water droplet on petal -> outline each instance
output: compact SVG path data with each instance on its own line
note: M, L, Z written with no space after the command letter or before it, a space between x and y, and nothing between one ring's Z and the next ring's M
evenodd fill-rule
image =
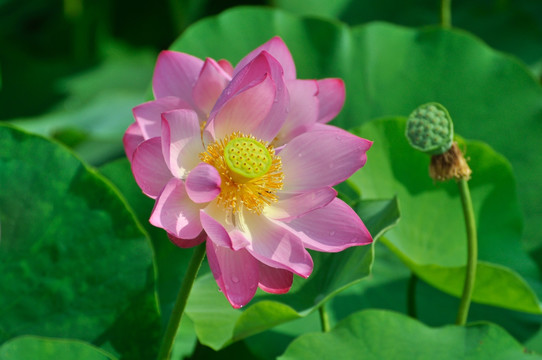
M353 243L358 241L358 237L356 236L355 236L349 241Z
M231 279L231 280L233 283L237 283L239 282L239 278L238 278L235 276L234 275Z
M335 235L335 231L330 231L329 234L330 236L334 236Z

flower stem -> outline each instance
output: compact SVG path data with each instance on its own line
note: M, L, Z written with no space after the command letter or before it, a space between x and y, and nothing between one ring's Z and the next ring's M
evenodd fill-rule
M451 0L441 0L440 16L441 26L445 28L450 28L451 26Z
M467 235L467 265L463 292L457 316L456 323L458 325L464 325L467 320L472 295L474 288L476 274L477 260L477 236L474 213L467 179L461 178L458 183L465 220Z
M418 278L414 272L411 272L411 275L409 279L407 290L407 311L409 316L415 319L417 318L416 303L416 287L418 279Z
M319 307L319 312L321 324L321 327L323 332L329 332L330 328L329 317L327 312L325 308L325 303Z
M205 255L205 242L204 242L196 247L189 264L180 289L172 312L163 338L158 357L157 360L169 360L172 348L189 295L197 274Z

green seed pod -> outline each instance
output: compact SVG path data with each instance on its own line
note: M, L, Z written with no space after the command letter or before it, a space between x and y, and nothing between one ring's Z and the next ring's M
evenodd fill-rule
M440 104L432 102L420 106L410 114L407 123L405 134L411 146L423 152L433 155L441 154L449 150L452 145L453 139L453 124L450 116L447 110Z

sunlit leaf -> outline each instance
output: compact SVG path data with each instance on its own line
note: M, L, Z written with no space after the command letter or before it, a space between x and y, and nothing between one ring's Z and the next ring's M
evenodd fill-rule
M526 238L530 247L536 247L542 237L542 202L538 201L542 188L542 164L539 160L539 141L533 134L542 132L542 86L520 62L492 49L468 33L436 27L416 29L383 23L372 23L351 28L339 23L316 18L298 17L281 11L259 8L235 8L227 11L216 17L203 20L192 26L172 45L172 49L187 52L200 57L226 58L234 63L256 47L277 34L283 38L292 52L300 78L342 77L345 81L347 93L344 109L333 123L347 129L384 116L408 116L412 110L421 104L433 101L443 104L450 112L457 132L466 137L484 141L508 158L517 172L519 195L526 217Z
M483 2L457 1L452 4L451 15L453 26L470 31L498 50L512 53L521 58L529 65L533 65L542 58L542 48L540 38L542 31L542 20L535 15L542 12L542 3L528 0L517 0L508 2ZM276 6L299 15L308 15L338 19L350 25L363 24L372 21L386 21L401 25L412 26L422 26L430 24L436 24L440 22L440 2L429 0L418 0L403 2L392 0L385 0L376 2L368 0L338 0L334 1L318 0L276 0Z
M117 358L96 347L82 341L66 339L58 339L29 336L22 336L13 339L3 344L0 348L0 360L7 360L37 359L44 360L71 360L75 359L82 360L116 360Z
M350 183L355 184L364 196L373 197L398 196L403 214L401 223L387 234L383 242L389 247L414 271L426 281L441 290L457 296L461 295L466 259L466 232L457 185L453 181L435 184L428 174L429 157L411 148L404 135L405 118L392 118L373 121L353 131L378 143L371 149L370 158L365 168L351 177ZM464 144L473 174L469 184L471 190L478 231L479 253L480 263L478 267L477 285L472 299L479 302L532 313L541 313L539 301L525 279L538 286L538 269L523 249L521 243L522 221L516 196L514 179L510 166L505 159L486 145L478 142L468 142Z
M404 360L417 359L477 359L505 360L512 359L542 359L540 355L530 354L513 338L501 328L495 325L486 323L473 324L465 327L451 325L440 328L431 328L402 314L380 310L366 310L352 315L342 321L328 333L312 333L306 334L293 341L286 351L279 359L335 359L339 356L346 359L362 358L370 360L391 359Z

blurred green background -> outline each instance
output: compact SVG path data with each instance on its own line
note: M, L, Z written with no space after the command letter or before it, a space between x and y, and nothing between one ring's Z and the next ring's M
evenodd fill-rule
M459 0L452 3L452 23L459 31L445 34L436 40L418 39L417 28L439 24L439 1L431 0L400 1L334 0L221 1L217 0L23 0L0 0L0 120L58 140L74 150L82 159L97 167L127 195L122 183L132 181L117 175L130 173L126 162L109 163L124 156L121 139L128 125L133 122L132 107L151 98L150 82L157 53L175 43L176 49L205 54L228 54L230 43L198 38L198 31L213 29L216 24L209 22L199 28L190 25L237 5L259 5L284 10L285 23L291 20L290 14L326 19L332 24L306 19L292 22L299 31L291 38L302 39L303 31L329 29L320 40L305 47L321 60L325 58L326 34L336 41L342 33L341 22L353 26L379 21L411 27L403 29L385 25L356 30L357 43L386 53L397 39L406 38L417 52L430 52L430 45L454 41L472 46L476 54L490 53L491 60L497 57L465 32L473 34L498 52L497 68L480 73L480 79L502 87L503 103L509 104L518 95L511 92L524 86L529 97L528 119L517 119L522 129L514 129L508 113L502 116L505 120L492 128L492 118L482 123L460 121L460 130L474 140L480 138L508 156L518 181L517 192L524 219L524 228L521 244L541 267L542 261L542 165L529 168L522 161L522 144L513 133L530 136L525 141L533 151L542 133L542 99L538 84L542 78L542 0ZM402 311L396 304L402 303L409 271L387 248L378 243L375 270L368 285L349 289L333 305L338 319L362 307L382 307ZM539 316L477 304L473 306L474 319L488 319L498 323L523 342L537 331L541 322ZM358 135L369 134L387 149L395 146L401 149L391 155L376 146L370 155L383 160L375 171L368 162L368 170L396 185L386 171L386 160L401 159L402 132L391 130L402 121L396 119L364 125ZM394 111L402 106L388 106L383 96L375 101L375 109L358 108L353 102L359 95L361 107L370 102L358 93L347 93L348 105L335 123L351 128L383 115L397 117L408 115L408 110ZM515 193L502 184L502 198L511 198L503 212L493 199L488 212L494 219L483 219L483 232L499 238L498 245L506 244L508 233L494 234L492 223L505 223L508 216L514 217L514 227L521 217L515 206ZM277 343L290 341L297 333L288 337L280 329L251 337L247 342L239 342L220 352L226 356L244 354L269 351L269 335ZM431 308L432 299L455 308L455 299L422 282L419 290L420 306L430 310L420 319L431 326L445 323L440 310ZM377 58L369 68L350 73L349 63L337 72L345 71L350 79L370 78L374 72L383 92L394 82L381 76L405 59L399 58ZM532 265L523 256L506 257L518 242L510 241L509 247L485 250L502 257L494 261L516 269ZM299 57L305 44L287 43L294 55L299 73L315 76L314 64ZM373 177L353 179L363 194L379 198L393 196L372 187ZM492 77L500 71L511 79L520 74L516 87L508 93L505 84ZM398 197L403 210L418 207L419 203L405 192ZM242 45L230 51L237 56L257 44L248 45L251 35L237 39ZM391 42L372 47L366 44L372 39L367 32L379 39L390 33ZM332 66L318 63L317 75L338 76ZM213 351L198 344L193 358L208 358ZM542 333L538 333L528 346L542 352ZM318 325L314 313L304 320L303 331ZM165 273L172 284L177 285L182 269ZM225 31L236 15L231 13L218 21ZM486 162L475 158L480 145L473 144L473 162L483 169ZM162 258L172 248L156 248L158 268ZM336 60L350 60L348 51L335 50ZM416 81L423 77L423 68L412 69L412 78ZM150 200L141 215L141 223L149 227L147 221ZM506 184L513 183L505 162L503 174ZM363 303L353 309L348 308L360 293ZM441 195L452 191L447 184L438 189ZM215 283L208 277L204 279L215 292ZM130 200L137 198L140 189L134 188ZM176 287L167 282L167 289L174 295ZM289 27L279 22L278 28L285 33ZM520 237L521 223L511 237ZM397 86L394 99L400 98L401 86ZM494 103L477 104L480 111ZM358 89L356 84L347 83L347 89ZM407 224L409 215L401 214L403 223ZM450 59L469 60L458 54ZM424 161L421 157L413 160L419 165ZM472 109L466 104L463 115ZM452 64L450 68L457 69L462 65ZM195 336L192 327L186 333ZM502 126L508 126L510 131L502 131ZM444 67L448 59L441 59Z
M340 0L334 1L306 0L159 0L151 2L139 0L0 0L0 121L8 121L31 131L53 137L73 148L84 159L97 166L124 155L119 138L132 121L131 108L150 97L150 81L156 56L159 51L167 48L192 24L200 19L217 14L230 7L241 5L262 5L282 9L295 14L339 20L349 25L356 25L374 21L386 21L396 24L417 27L439 23L439 0L394 1ZM523 62L536 78L542 77L542 0L458 0L452 2L452 21L454 27L473 33L495 49L507 53ZM520 179L519 195L526 220L524 242L529 251L539 251L542 235L538 225L542 220L542 202L538 200L541 188L536 183L529 187ZM496 143L502 142L509 135L503 131ZM539 174L533 174L528 181L535 182ZM532 127L535 131L541 128L540 121Z

